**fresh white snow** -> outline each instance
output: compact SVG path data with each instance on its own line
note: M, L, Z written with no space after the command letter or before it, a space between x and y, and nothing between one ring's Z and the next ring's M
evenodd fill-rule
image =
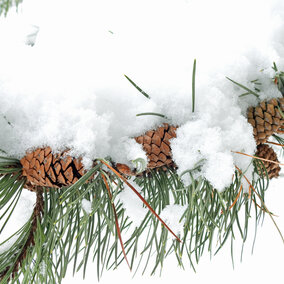
M88 214L90 214L92 211L92 205L90 201L84 198L83 200L82 198L82 202L81 202L83 210Z
M82 156L85 166L90 168L93 159L110 156L113 160L133 166L132 161L138 158L146 159L146 155L132 138L165 122L179 125L178 138L173 143L173 157L181 172L192 168L197 161L204 159L202 173L218 190L223 190L230 182L236 163L243 171L249 166L250 159L231 153L238 150L253 155L255 148L251 127L245 119L247 106L258 104L254 95L238 98L244 91L225 78L226 76L253 89L252 80L259 79L261 92L260 99L281 96L271 79L274 75L271 67L274 60L280 69L284 67L283 58L284 48L280 32L283 28L283 3L279 1L206 1L206 5L198 1L160 1L126 1L82 1L79 6L77 1L39 1L25 0L18 13L11 11L7 18L0 19L1 53L0 80L0 126L4 134L0 140L0 148L9 154L21 158L30 148L49 145L55 152L68 148L74 156ZM192 113L191 83L192 65L195 57L197 61L195 113ZM150 95L150 100L143 96L124 78L124 73ZM168 119L152 116L135 116L143 112L163 113ZM216 181L215 168L221 173Z
M187 208L187 206L183 206L176 204L170 204L172 205L168 205L161 211L160 216L176 235L180 235L183 231L184 229L184 225L182 219L181 221L182 216ZM176 238L174 236L170 236L174 239Z
M144 207L142 202L132 190L129 186L125 186L124 190L119 193L117 197L120 201L121 202L126 214L130 219L131 223L132 221L133 228L139 226L145 217L148 211L148 209ZM141 193L141 189L132 179L128 182L140 193Z

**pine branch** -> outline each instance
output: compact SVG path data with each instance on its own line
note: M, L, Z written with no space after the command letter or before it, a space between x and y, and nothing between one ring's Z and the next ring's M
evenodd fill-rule
M36 223L32 221L20 231L20 236L13 247L0 256L0 272L8 279L12 274L14 281L21 276L26 283L31 283L35 281L60 283L66 273L68 265L72 262L74 273L82 269L84 277L89 261L97 261L97 274L98 280L105 269L116 268L127 258L131 267L137 271L142 266L144 272L151 266L151 274L162 268L165 260L170 253L175 253L179 265L183 268L183 259L186 254L192 267L198 263L207 246L209 252L216 254L229 239L233 247L233 240L238 232L244 243L247 239L249 219L253 207L255 211L255 224L259 223L260 218L269 212L258 201L259 196L264 203L264 193L268 186L268 179L267 172L255 170L255 175L251 183L256 190L248 193L243 191L242 182L243 175L236 171L231 184L225 191L220 193L205 179L201 177L195 179L191 173L199 171L201 161L193 169L189 169L182 174L191 178L191 185L185 186L174 168L165 170L153 170L135 177L134 182L140 186L139 197L144 205L156 212L157 216L148 211L140 225L132 230L130 219L118 198L121 191L127 190L125 184L129 185L128 178L122 176L105 161L106 160L96 160L95 166L71 186L53 189L44 192L44 203L40 220ZM22 170L18 160L3 157L0 163L0 171L3 175L0 184L3 193L0 192L0 204L5 205L11 199L16 201L20 191L19 182L14 185L15 179L21 179ZM182 241L171 240L167 231L156 218L166 206L173 203L186 206L186 210L179 221L183 223L183 231L178 238ZM91 202L91 212L85 212L82 207L83 198ZM42 264L47 267L44 275L39 272ZM107 172L102 167L102 163L112 171ZM146 236L146 242L141 242L142 236ZM113 193L111 197L107 194L109 189ZM136 260L137 255L141 255L137 264ZM217 241L217 249L213 244ZM119 242L124 249L120 249ZM115 219L113 205L115 208ZM4 258L5 262L1 263Z
M189 187L185 187L174 170L168 169L168 171L152 171L146 175L136 177L135 181L142 189L141 193L150 206L159 214L173 199L175 204L186 205L187 209L181 219L184 225L184 231L180 237L182 242L171 241L168 234L149 211L139 226L131 233L131 224L116 196L111 197L117 213L117 220L119 224L124 241L125 253L129 256L130 264L137 272L140 265L144 265L143 272L152 265L152 274L160 267L161 269L167 256L173 252L176 254L179 265L183 267L183 255L186 254L193 268L195 261L197 264L207 245L210 252L214 251L213 244L217 237L220 245L215 254L222 248L226 241L236 234L235 229L237 228L244 242L246 239L250 208L255 205L256 223L265 212L254 203L255 199L254 192L249 198L242 190L240 193L241 177L237 172L231 186L221 193L217 192L205 179L194 180L189 170L185 174L191 175L192 183ZM37 254L35 269L39 269L43 259L47 266L48 275L43 276L35 270L21 270L26 281L32 281L32 279L40 279L60 283L70 262L74 263L74 273L82 269L84 275L90 258L96 259L98 279L102 274L103 270L117 267L124 259L124 255L118 248L118 236L114 236L116 226L105 183L100 174L93 173L101 168L97 165L96 169L91 170L82 182L90 182L83 184L79 182L71 187L64 188L62 192L58 189L44 193L46 202L44 206L44 214L37 231L34 218L30 229L21 245L21 250L27 251L28 247L32 248L35 243L36 252L30 249L29 256ZM108 186L113 187L112 192L119 192L125 189L119 178L112 173L108 173L109 177ZM24 260L24 253L18 255L18 260L8 267L11 274L13 271L16 278L18 266L30 265L31 258ZM258 177L254 184L263 200L267 184L264 177ZM92 211L89 215L82 211L81 203L83 198L92 201ZM239 218L241 209L247 211L242 223ZM34 209L34 216L42 212L42 206ZM144 244L139 242L146 233L147 239ZM135 267L135 259L138 254L142 255ZM1 276L6 275L9 271L4 271ZM93 176L93 180L89 180L89 176ZM156 257L150 257L154 253Z

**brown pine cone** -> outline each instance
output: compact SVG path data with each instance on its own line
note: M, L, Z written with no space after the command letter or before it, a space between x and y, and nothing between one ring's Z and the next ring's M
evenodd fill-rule
M176 136L176 131L177 127L164 123L163 126L159 127L156 129L147 131L145 134L137 137L135 137L136 143L142 144L143 148L147 155L148 161L146 172L149 172L149 170L161 168L165 170L169 167L175 167L174 163L171 156L172 156L170 144L170 140ZM123 164L117 163L116 168L119 172L127 176L133 176L137 174L131 170L127 165Z
M22 175L26 177L27 181L25 186L30 190L35 191L35 186L51 187L55 188L59 188L63 186L68 186L76 182L79 178L83 176L86 172L81 161L81 159L77 159L67 155L67 151L59 154L53 154L50 147L44 148L39 148L31 152L29 152L20 161L23 167L23 171Z
M257 150L255 154L256 156L261 158L279 163L277 156L277 155L273 149L269 146L265 144L261 144L257 146ZM281 169L279 165L280 164L273 163L266 161L261 160L265 168L265 170L262 165L257 168L258 171L260 175L265 173L265 171L266 169L269 179L276 178L279 176L279 173Z
M143 135L136 137L135 139L137 143L142 144L143 148L146 153L147 157L149 161L147 167L149 169L154 169L159 167L168 166L174 166L174 161L173 163L170 144L170 140L176 136L176 131L177 127L164 123L163 126L159 127L155 130L148 131Z
M250 107L247 114L248 118L248 122L253 126L254 135L257 145L264 143L266 143L268 139L272 134L280 132L282 133L284 126L284 119L281 114L278 108L280 108L283 113L284 111L284 98L280 98L276 99L274 98L267 102L263 101L256 107Z

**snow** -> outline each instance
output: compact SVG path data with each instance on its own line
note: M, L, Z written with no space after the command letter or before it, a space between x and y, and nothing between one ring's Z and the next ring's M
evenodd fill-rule
M119 147L116 148L116 152L114 152L112 157L114 161L125 164L129 165L132 169L136 164L135 160L139 163L146 164L147 166L147 158L146 153L143 149L141 144L136 143L135 139L127 137L122 137L119 142L118 140L117 142L119 146ZM141 162L138 161L141 159ZM139 167L142 165L138 165Z
M88 214L90 214L92 211L92 205L90 201L86 199L82 199L82 207L84 211Z
M148 209L144 207L142 202L132 190L129 186L125 186L124 190L119 193L117 197L120 201L121 202L126 214L130 219L134 228L140 225L142 221L145 217L148 211ZM141 193L141 189L132 179L128 182L140 193Z
M180 235L183 231L183 225L184 227L182 220L181 221L182 216L187 208L188 207L184 205L184 206L176 204L170 204L172 205L167 205L161 212L160 216L165 222L172 231L176 233L174 234ZM176 238L174 236L170 236L174 239Z
M2 18L0 29L1 39L0 54L6 54L1 58L0 75L0 126L5 135L1 137L0 148L13 156L21 158L29 148L50 145L55 152L70 148L73 156L82 156L85 167L90 168L94 158L110 157L116 162L126 163L133 168L132 160L141 159L146 161L146 155L132 138L165 122L181 126L176 140L173 144L173 157L181 172L192 168L197 161L203 158L202 173L218 190L225 190L234 169L234 163L245 171L251 161L230 151L241 151L252 155L255 150L251 127L245 119L247 107L259 103L253 95L239 97L244 91L224 77L230 78L252 89L256 86L250 81L259 79L260 99L282 96L270 78L274 75L271 67L274 60L280 70L284 70L283 41L279 35L284 26L283 13L283 3L279 1L206 1L206 10L200 1L166 0L146 1L95 1L85 0L79 7L76 1L43 1L25 0L18 14L10 12L7 19ZM192 107L191 88L192 64L195 57L197 61L195 114L191 112ZM151 96L149 101L125 79L124 74L128 76ZM135 116L143 112L163 113L168 120L155 116ZM214 179L215 157L222 174L218 181Z
M44 277L46 274L47 267L45 262L43 260L40 264L39 269L39 274L43 275Z
M30 218L32 214L34 208L35 200L35 194L27 190L23 190L23 191L18 202L16 209L14 210L12 215L4 229L1 233L0 240L0 244L10 237L13 234L19 230ZM17 239L18 238L17 234L10 239L6 242L4 244L0 245L0 253L2 253L10 248ZM2 226L5 220L0 221L0 227ZM5 208L3 208L3 211L1 208L1 212L3 212L4 212Z
M177 165L179 165L178 172L180 174L185 171L195 169L197 165L201 165L201 170L200 174L206 178L217 189L221 191L225 189L225 187L230 185L235 169L234 163L245 170L251 160L239 155L232 153L232 151L244 152L251 155L255 152L255 143L251 131L251 127L239 113L233 111L226 115L226 120L219 123L216 118L221 119L217 114L211 116L206 112L202 114L203 118L194 121L190 121L186 123L177 130L177 139L173 139L171 144L173 157ZM190 184L190 175L182 175L183 180L186 185ZM219 101L226 100L222 96Z

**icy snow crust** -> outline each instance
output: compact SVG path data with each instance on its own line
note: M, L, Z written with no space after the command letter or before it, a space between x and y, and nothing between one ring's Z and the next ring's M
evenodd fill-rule
M250 81L257 79L262 83L260 99L281 96L272 82L272 61L276 62L279 69L284 71L284 41L282 36L284 28L284 1L239 0L235 1L222 0L191 1L179 0L83 1L25 0L18 14L11 12L7 19L0 19L1 56L0 73L0 125L1 131L0 148L10 155L21 158L29 148L50 145L55 152L70 148L74 156L83 156L87 167L94 158L110 156L114 161L131 164L131 160L147 157L131 138L166 122L180 126L177 132L178 138L172 142L173 157L181 172L192 169L201 161L201 173L220 191L231 183L235 163L250 176L250 158L234 154L230 151L241 151L251 155L256 150L251 128L245 117L247 107L258 103L254 96L238 97L243 91L225 78L227 76L251 88L255 87ZM197 59L195 112L192 113L191 83L193 58ZM128 76L152 97L150 101L141 94L125 79L124 74ZM142 112L153 112L165 114L168 120L155 116L135 116ZM39 28L34 47L25 44L33 38L34 25ZM185 174L185 183L190 182Z

